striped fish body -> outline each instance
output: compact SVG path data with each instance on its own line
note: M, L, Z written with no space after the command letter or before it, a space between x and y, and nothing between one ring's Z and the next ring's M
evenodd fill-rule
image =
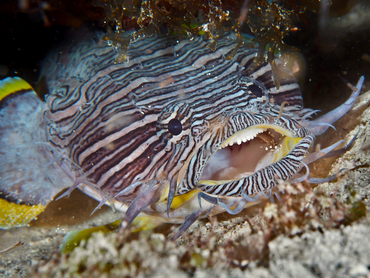
M171 222L182 222L185 216L195 212L197 216L229 210L231 207L242 208L256 200L255 196L268 195L281 180L288 181L305 165L301 163L313 141L313 129L319 125L308 125L307 118L314 112L310 109L304 109L299 87L292 75L279 66L284 73L278 90L274 85L270 64L253 65L257 50L241 46L231 60L226 59L235 49L237 39L235 35L229 34L220 39L215 50L208 48L209 42L200 38L178 41L172 37L157 37L141 39L131 44L127 53L128 63L115 63L117 52L114 48L94 39L89 39L57 52L43 66L42 77L49 91L45 103L40 102L38 106L43 116L37 126L45 132L38 147L45 158L40 161L39 169L45 161L41 175L44 179L27 181L46 193L42 196L30 198L30 202L47 204L59 190L66 187L79 188L103 203L115 204L118 209L123 205L131 207L127 213L130 222L139 212L160 216ZM26 200L30 192L22 182L15 193L9 182L0 186L9 198ZM54 177L49 178L47 167L58 168L59 186ZM280 106L284 101L289 103L282 111ZM31 135L35 127L29 127Z
M212 148L217 149L220 144L242 127L226 127L229 117L238 117L237 111L247 111L253 115L260 114L255 122L267 123L270 118L279 115L270 112L275 105L267 105L265 92L269 91L269 98L276 97L277 112L283 99L301 109L302 99L296 82L292 79L284 80L279 94L273 84L270 67L266 64L260 66L251 73L249 71L256 53L254 49L241 48L231 61L224 59L235 49L236 38L231 35L220 40L217 48L214 52L207 47L209 43L199 38L192 41L186 40L177 43L175 38L154 38L142 40L132 44L128 52L129 62L116 64L115 60L117 53L111 46L101 46L97 43L85 42L70 51L63 51L51 65L46 65L44 75L51 92L46 99L49 109L44 116L50 121L47 132L51 142L58 148L66 153L69 160L81 170L83 177L95 185L107 195L107 199L114 197L133 184L138 185L115 198L121 202L126 203L132 202L152 181L163 183L163 189L167 181L174 179L179 181L178 193L183 194L191 190L200 179L201 165L195 166L198 173L187 173L182 182L178 178L180 170L187 164L190 157L194 156L207 141L212 141ZM181 123L182 129L181 134L173 135L168 128L168 123L175 118ZM198 163L202 160L207 160L209 153L205 157L194 160ZM219 131L220 138L211 137Z

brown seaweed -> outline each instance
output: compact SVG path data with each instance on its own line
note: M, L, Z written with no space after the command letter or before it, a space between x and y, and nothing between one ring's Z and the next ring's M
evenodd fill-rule
M96 0L93 5L104 8L106 18L104 22L109 28L103 39L107 40L115 47L119 49L116 62L123 62L128 60L126 52L131 42L140 38L162 33L178 35L180 39L185 37L190 39L201 34L211 40L209 47L215 49L219 37L225 32L235 32L239 39L234 51L226 58L231 59L243 42L240 29L246 23L255 37L254 42L258 44L258 55L255 62L256 65L267 60L272 65L276 87L279 87L279 80L287 74L277 67L275 61L275 52L286 53L293 49L284 43L283 38L295 27L293 21L294 11L275 2L263 0L244 1L244 3L237 1L229 1L224 4L219 0L203 1L188 0L184 1L166 0L147 0L143 1L133 0ZM267 56L265 54L267 48Z

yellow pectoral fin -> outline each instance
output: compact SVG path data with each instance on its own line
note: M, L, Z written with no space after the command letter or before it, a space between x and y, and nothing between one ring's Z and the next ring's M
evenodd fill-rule
M35 205L16 204L0 198L0 229L8 229L14 227L18 227L26 225L44 210L45 206L41 204Z
M191 199L197 194L201 191L199 190L194 189L187 193L182 195L175 196L171 205L171 209L175 209L179 207L183 204L187 202L187 201Z
M171 209L175 209L179 207L186 202L191 199L197 194L201 191L200 190L194 189L187 193L182 195L177 195L174 197L170 207ZM163 192L161 197L158 203L163 203L163 202L167 203L168 197L169 188L167 187Z

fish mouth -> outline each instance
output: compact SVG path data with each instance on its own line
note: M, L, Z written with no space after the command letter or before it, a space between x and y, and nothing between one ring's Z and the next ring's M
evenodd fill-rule
M238 131L222 143L217 150L213 154L206 164L203 170L198 184L207 185L205 186L223 184L242 179L252 175L256 172L270 165L279 161L287 155L297 144L303 138L299 137L295 137L291 131L276 125L262 124L264 125L257 125Z

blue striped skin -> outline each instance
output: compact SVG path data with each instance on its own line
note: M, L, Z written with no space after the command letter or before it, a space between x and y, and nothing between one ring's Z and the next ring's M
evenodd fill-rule
M219 40L215 51L208 48L209 42L199 38L178 41L171 37L159 37L147 38L131 43L128 52L128 63L115 63L117 51L112 47L94 39L88 39L52 54L44 64L42 74L49 89L43 109L46 138L45 148L55 157L51 163L59 165L69 180L71 187L63 196L67 195L76 187L104 203L115 205L116 209L129 207L121 224L121 229L127 227L140 212L161 217L166 221L177 223L183 222L184 217L190 215L183 227L188 227L196 218L225 211L236 213L259 199L262 195L270 196L273 188L281 182L295 178L303 166L305 157L314 140L312 129L326 129L330 121L307 121L315 111L304 108L299 87L292 75L280 65L280 69L285 72L278 91L274 85L271 68L268 64L253 65L256 50L241 46L231 60L224 59L235 49L237 40L235 35L227 34ZM279 149L286 137L290 145L289 152L277 160L245 176L234 178L220 178L217 182L204 180L204 170L218 150L229 148L226 144L238 136L249 144L260 141L267 150L269 142ZM181 127L180 134L172 134L170 121L175 119ZM257 140L241 138L250 135ZM281 110L282 102L290 103ZM248 165L250 158L246 157L244 164ZM44 202L54 196L45 196Z

